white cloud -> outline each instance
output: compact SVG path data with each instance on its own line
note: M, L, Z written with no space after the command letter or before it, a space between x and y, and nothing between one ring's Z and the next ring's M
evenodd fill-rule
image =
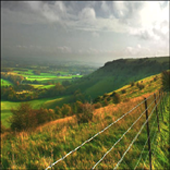
M60 47L56 47L61 51L59 52L66 53L71 53L72 51L73 50L69 47L65 46L58 46Z
M99 34L95 32L93 32L92 35L94 37L99 37Z
M113 7L114 13L117 18L121 18L125 16L127 13L129 9L127 8L126 3L125 1L113 1Z
M80 19L87 20L85 21L91 20L89 21L96 19L96 14L94 9L92 8L87 7L85 8L81 11L79 15Z
M102 1L101 8L104 12L108 12L109 10L109 8L105 1Z

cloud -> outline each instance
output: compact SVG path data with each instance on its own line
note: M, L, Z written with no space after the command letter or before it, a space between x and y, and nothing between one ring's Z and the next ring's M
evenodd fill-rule
M72 51L73 50L69 47L65 46L60 46L56 48L60 50L60 52L65 53L71 53Z
M80 19L82 19L86 21L87 21L91 20L89 21L96 19L96 14L94 9L92 8L87 7L85 8L81 11L79 15Z
M137 44L137 45L133 47L134 46L130 46L126 47L125 52L127 55L134 56L145 56L149 54L150 53L150 49L145 47L143 47L139 44Z
M104 12L108 12L109 10L109 8L105 1L100 2L103 4L101 4L101 8Z
M94 37L99 37L99 34L95 32L93 32L92 35Z

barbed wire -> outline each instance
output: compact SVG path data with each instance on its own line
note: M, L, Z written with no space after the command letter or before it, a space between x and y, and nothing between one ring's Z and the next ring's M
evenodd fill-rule
M59 162L63 160L68 156L76 151L84 145L92 140L100 134L107 130L107 129L122 119L128 114L130 113L137 108L146 101L143 101L141 102L129 111L124 114L119 118L115 121L110 124L102 130L101 131L97 133L93 136L87 140L77 147L68 153L64 156L53 163L46 168L45 170L47 170ZM152 97L154 96L152 95L147 98L145 99L147 100Z
M122 139L131 129L136 123L143 115L146 111L146 110L150 108L150 107L157 98L155 99L154 100L150 105L149 105L147 109L145 109L143 113L137 118L139 119L136 119L136 120L128 129L117 141L117 142L114 143L114 144L103 156L92 168L93 169L101 162L112 149L119 143Z
M156 131L152 140L151 143L151 145L156 138L157 130ZM142 170L144 169L144 165L147 165L145 163L147 159L149 154L146 155L148 156L145 158L144 164ZM149 149L148 153L150 152L150 151ZM155 146L155 148L156 148L156 147Z
M134 170L136 170L137 167L141 159L146 145L149 139L149 137L148 137L145 143L141 153L138 160L137 164L135 166ZM152 132L152 128L153 129L156 122L156 118L157 118L156 116L153 124L151 128L151 132ZM156 132L155 131L155 133L156 133Z
M134 170L136 169L141 159L146 145L149 139L149 136L146 141L142 151L138 160L137 164L135 166ZM154 126L154 125L156 122L157 117L155 117L154 123L151 128L151 133L153 128ZM160 96L160 100L162 100L162 96ZM155 131L155 133L156 133L156 132ZM154 133L154 135L155 135L155 134Z
M146 124L148 122L154 111L159 102L158 102L152 110L148 118L142 126L141 128L131 143L128 148L124 153L122 157L114 168L114 170L117 169L117 168L120 164L122 161L124 157L127 153L137 138L142 131L142 130ZM160 101L160 100L159 99L159 101Z

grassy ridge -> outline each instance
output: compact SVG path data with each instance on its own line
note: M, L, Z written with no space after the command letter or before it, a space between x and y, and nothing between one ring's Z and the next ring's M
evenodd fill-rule
M97 70L91 74L80 79L72 86L69 88L75 89L79 89L87 95L89 95L93 98L116 89L120 88L125 85L130 83L132 81L137 81L146 77L157 74L165 70L169 69L169 57L161 57L159 58L155 58L135 59L121 59L106 63L105 65Z

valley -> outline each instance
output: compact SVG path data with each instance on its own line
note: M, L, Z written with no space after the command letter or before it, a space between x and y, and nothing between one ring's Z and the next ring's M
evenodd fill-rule
M19 167L25 169L36 168L45 169L53 162L92 136L104 128L143 101L144 97L149 98L147 103L153 105L148 111L150 112L154 108L153 101L154 97L153 95L155 92L158 99L161 92L158 90L162 89L162 79L164 68L167 68L167 64L156 59L155 69L149 72L138 71L138 78L136 73L130 74L137 64L143 65L136 59L134 66L126 63L133 61L121 61L122 66L119 65L115 68L121 68L118 73L112 71L115 62L121 62L117 60L112 63L108 64L87 75L74 75L78 78L73 81L73 76L69 78L65 71L66 79L62 81L55 82L53 73L40 73L40 75L35 75L32 70L3 72L7 77L13 75L14 79L10 78L5 81L2 79L7 85L2 85L1 90L6 89L7 92L1 94L8 94L8 89L13 91L14 98L5 99L1 100L1 123L2 151L4 156L2 158L3 168L18 169ZM139 108L131 112L126 119L123 119L84 147L82 147L78 153L73 153L73 155L67 158L65 162L60 162L56 167L57 169L66 168L90 168L108 149L114 141L118 140L121 136L135 120L144 109L143 103ZM124 138L114 150L114 154L112 153L108 155L106 161L100 164L98 168L114 168L111 164L112 159L118 161L125 150L125 146L132 140L140 128L145 119L144 114L138 123L134 127L130 133ZM146 129L144 129L137 142L133 146L135 153L139 156L141 147L143 146L146 139ZM131 168L135 166L136 161L130 163L128 157L124 159L126 163L122 163L122 167L127 167ZM164 121L160 118L161 127L167 128L165 122L167 122L168 115L165 109ZM153 163L155 167L168 166L167 159L164 164L161 161ZM17 80L19 76L28 77L27 81L22 80L22 83L15 83L15 77ZM118 83L112 84L110 79L116 79ZM164 99L164 103L168 103L169 95ZM40 122L36 122L34 115L39 117ZM35 96L35 99L26 98L28 95ZM129 158L133 157L134 152L129 152ZM147 63L146 59L141 59L144 61L146 70ZM20 121L27 122L26 126L21 124ZM21 111L25 116L21 120ZM150 122L152 125L154 121L152 116ZM151 129L157 128L155 123ZM162 146L161 142L157 142L160 146L159 150ZM67 79L69 83L62 83ZM165 147L169 147L165 140ZM60 74L57 78L64 77L64 73L62 77ZM17 97L22 95L26 97L24 98ZM21 153L26 156L21 158ZM15 156L18 159L10 159ZM163 156L167 158L167 153ZM81 162L82 158L85 158L83 162ZM123 77L126 71L127 75ZM160 158L153 157L156 160ZM43 89L45 93L41 93ZM163 60L168 60L168 57ZM160 110L160 105L157 106ZM141 168L142 162L139 166ZM142 158L144 159L145 153ZM10 120L19 122L13 122ZM15 132L13 129L15 126ZM37 153L39 156L37 159Z

